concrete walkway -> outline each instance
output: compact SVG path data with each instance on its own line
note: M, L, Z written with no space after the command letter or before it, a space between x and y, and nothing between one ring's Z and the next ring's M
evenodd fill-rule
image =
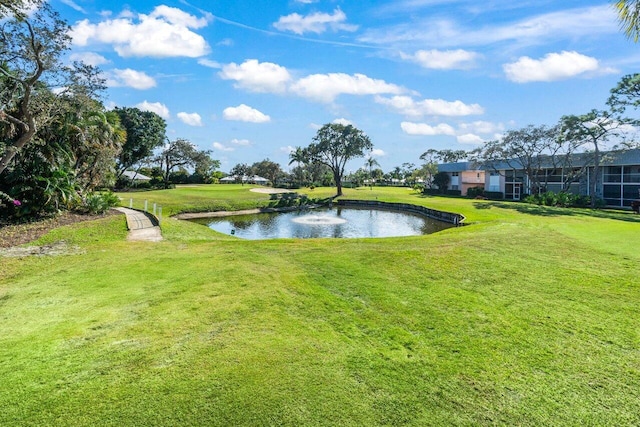
M134 241L148 241L157 242L162 240L161 230L159 226L155 224L156 222L152 215L139 211L122 207L118 207L117 210L125 214L128 228L129 230L127 240Z

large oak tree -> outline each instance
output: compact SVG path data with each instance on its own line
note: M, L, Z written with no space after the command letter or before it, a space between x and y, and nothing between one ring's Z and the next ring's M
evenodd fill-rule
M313 143L304 149L305 156L311 163L319 163L327 166L331 170L337 189L337 196L342 196L342 178L344 175L346 163L350 160L359 157L363 157L365 153L371 151L373 147L369 137L362 131L351 125L345 125L334 123L323 125L318 131L316 135L313 139Z

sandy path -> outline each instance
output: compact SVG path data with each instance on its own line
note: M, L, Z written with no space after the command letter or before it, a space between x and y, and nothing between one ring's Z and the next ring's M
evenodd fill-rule
M258 193L268 194L289 193L294 193L295 191L287 189L275 188L251 188L250 191Z

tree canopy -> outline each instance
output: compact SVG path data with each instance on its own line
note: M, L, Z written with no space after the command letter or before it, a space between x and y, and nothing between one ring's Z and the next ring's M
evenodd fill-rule
M1 84L0 91L0 123L3 127L4 145L0 159L0 173L7 169L13 159L27 144L31 143L39 128L45 126L56 114L52 114L57 98L44 83L54 86L62 87L71 82L72 73L62 65L61 58L70 45L69 27L49 5L45 3L32 16L23 19L15 16L0 24L0 73Z
M163 180L166 189L170 184L170 174L174 169L182 167L194 167L200 163L204 163L208 157L210 159L211 151L198 150L194 144L184 138L180 138L168 142L157 159L160 164L163 171Z
M0 219L9 218L17 219L57 213L61 209L74 208L81 209L95 188L109 184L114 172L115 157L120 151L124 136L118 117L107 111L99 100L98 93L104 86L97 70L85 64L75 63L70 66L64 65L63 56L70 44L69 27L47 3L37 1L3 2L0 12L9 16L0 22L0 125ZM28 14L16 13L13 9L23 10L25 5L38 6Z
M119 117L122 125L126 131L126 140L122 147L122 151L118 157L118 163L119 175L139 162L152 155L154 149L162 146L165 141L166 123L164 119L154 112L144 111L134 107L123 107L114 110Z
M358 157L362 157L373 148L370 138L362 131L351 125L344 125L336 123L330 123L323 126L319 129L311 144L304 149L306 158L311 162L323 164L330 168L333 175L337 190L337 196L342 196L342 180L347 162L352 159Z

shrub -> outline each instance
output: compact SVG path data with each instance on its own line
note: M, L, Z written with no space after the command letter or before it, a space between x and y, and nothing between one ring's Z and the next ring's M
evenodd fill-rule
M97 192L87 194L82 201L82 203L77 210L92 214L102 214L112 207L118 206L120 202L119 198L111 191L99 193Z
M591 200L590 196L579 195L571 194L573 193L563 192L555 193L550 191L536 195L531 195L524 198L523 201L527 203L547 206L566 207L589 207ZM602 199L596 199L596 207L604 207L605 203Z
M574 205L577 207L587 207L590 205L590 201L591 201L590 197L585 195L577 195L574 201Z
M502 192L490 191L485 191L484 194L485 197L492 200L500 200L504 199L504 195Z
M480 196L484 196L484 188L480 187L472 187L467 190L467 196L473 198Z
M427 188L425 187L422 191L423 194L428 195L435 195L440 194L440 190L435 188Z
M456 196L461 196L461 190L446 190L445 194L447 195Z

